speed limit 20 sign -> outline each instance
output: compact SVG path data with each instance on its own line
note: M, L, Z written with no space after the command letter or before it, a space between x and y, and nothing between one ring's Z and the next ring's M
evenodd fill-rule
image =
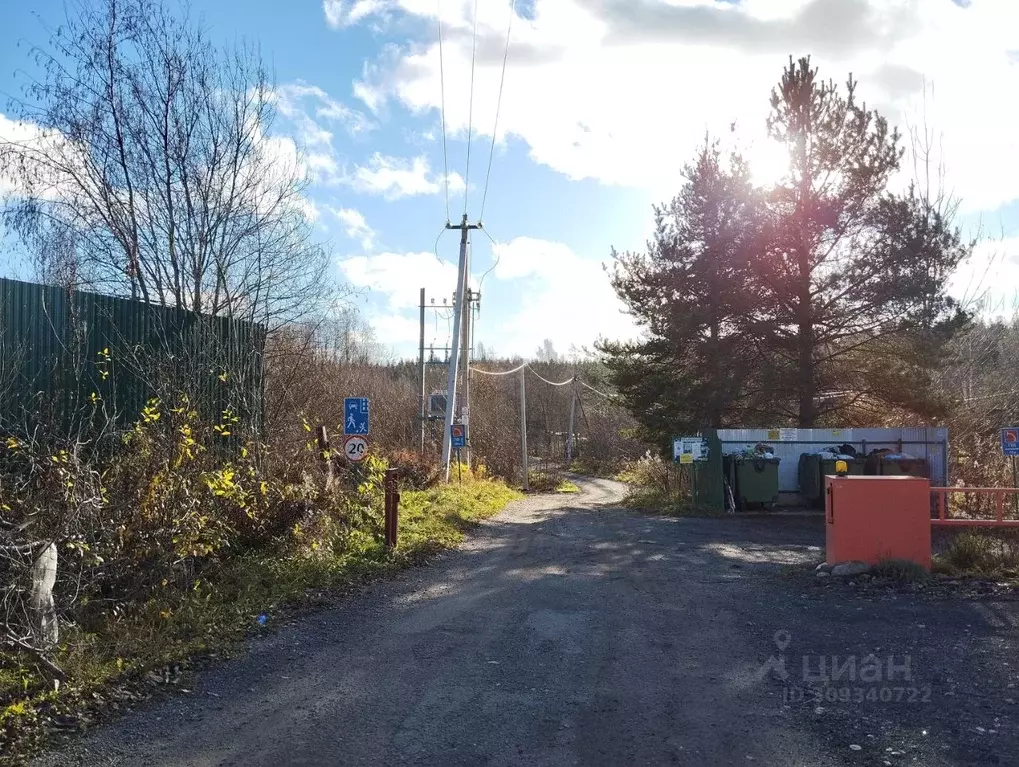
M368 450L368 441L366 437L361 435L349 435L344 441L343 452L347 459L352 462L360 462L366 458Z

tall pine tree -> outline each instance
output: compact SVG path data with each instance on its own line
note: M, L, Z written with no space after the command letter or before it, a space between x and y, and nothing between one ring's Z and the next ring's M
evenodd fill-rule
M686 168L687 183L670 204L655 208L656 230L646 252L614 253L613 286L643 331L643 340L630 343L602 343L601 348L613 382L642 426L647 437L665 446L670 436L682 430L737 424L752 416L749 411L760 407L767 390L762 377L752 381L750 361L760 358L742 328L755 301L747 262L754 244L758 202L746 163L738 155L724 156L717 142L706 140L693 163Z
M738 156L723 156L718 145L707 140L686 172L687 182L671 204L656 209L656 232L646 252L614 254L613 286L644 332L638 342L600 344L613 382L649 438L665 447L671 434L704 426L879 423L891 416L900 422L933 417L940 407L928 384L944 356L947 342L967 318L946 294L947 281L973 244L963 242L950 214L914 187L897 196L887 190L903 156L899 135L881 116L857 102L852 77L843 91L818 79L807 58L789 64L771 98L770 135L789 151L789 173L766 189L755 188L746 163Z
M764 321L755 326L761 342L789 372L780 388L791 406L793 421L803 428L834 421L858 400L901 401L908 377L889 376L880 352L890 337L901 338L936 321L948 307L944 298L945 279L961 258L957 234L932 221L915 193L895 198L886 190L903 154L898 133L884 118L856 100L856 84L850 76L843 93L831 82L821 82L807 58L789 64L771 98L770 136L787 147L790 159L789 174L768 192L759 258L754 263Z

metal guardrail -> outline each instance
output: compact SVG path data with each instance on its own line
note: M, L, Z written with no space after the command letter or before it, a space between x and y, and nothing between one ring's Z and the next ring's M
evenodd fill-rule
M931 491L937 511L937 516L930 521L933 526L944 527L976 527L1019 528L1019 519L1005 519L1006 497L1013 496L1013 502L1019 504L1019 488L984 488L962 487L932 487ZM985 496L993 496L995 519L965 517L948 517L948 500L949 494L971 494Z

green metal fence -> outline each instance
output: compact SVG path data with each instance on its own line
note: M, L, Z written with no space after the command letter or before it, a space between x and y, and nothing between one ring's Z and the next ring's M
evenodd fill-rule
M116 297L0 278L0 423L6 431L19 431L40 423L74 429L99 400L103 416L121 427L135 421L149 398L188 395L203 416L214 418L228 408L238 415L245 427L261 430L263 409L263 378L264 328L258 324L221 317L209 317L185 310Z

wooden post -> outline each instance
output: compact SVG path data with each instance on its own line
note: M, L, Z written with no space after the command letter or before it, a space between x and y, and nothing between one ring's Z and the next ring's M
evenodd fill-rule
M398 511L400 495L397 489L397 481L399 469L386 469L385 480L385 543L388 550L397 547L398 529Z
M316 429L319 454L325 476L326 489L331 489L333 481L333 467L330 442L328 434L325 425L321 425Z

